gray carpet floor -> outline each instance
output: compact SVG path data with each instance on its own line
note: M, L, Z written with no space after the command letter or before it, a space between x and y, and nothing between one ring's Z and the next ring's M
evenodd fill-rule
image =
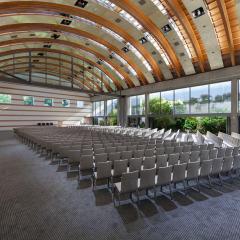
M0 132L0 240L21 240L79 239L83 240L88 239L108 240L121 239L180 239L189 240L206 239L227 240L240 239L240 181L235 180L233 184L227 183L222 187L216 185L213 189L201 188L201 193L190 189L187 196L181 193L175 193L172 201L165 196L160 195L155 199L150 199L143 195L139 206L129 201L123 201L120 207L115 208L111 200L111 193L103 186L99 185L94 193L91 188L91 181L85 178L79 185L74 175L67 176L65 168L53 165L47 160L31 150L16 139L11 132Z

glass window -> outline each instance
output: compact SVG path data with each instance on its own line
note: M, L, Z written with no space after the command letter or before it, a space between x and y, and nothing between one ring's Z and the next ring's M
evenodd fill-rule
M104 116L104 101L97 101L99 102L94 102L93 105L94 106L93 109L93 115L96 116Z
M160 92L155 92L157 93L153 93L149 94L149 113L152 114L160 114L161 105L160 96Z
M202 86L192 87L191 90L191 96L190 101L191 113L194 114L208 113L209 99L208 89L209 85L204 85Z
M117 99L113 99L111 100L107 100L107 116L117 115L118 105L118 101Z
M145 113L145 95L137 95L139 96L134 96L130 97L130 103L129 105L130 115L144 115Z
M34 105L34 97L30 96L23 96L23 101L24 105Z
M210 87L210 113L230 113L231 111L231 82L223 82L221 83L211 84Z
M53 99L45 98L44 101L44 106L53 106Z
M11 95L5 94L0 94L0 105L1 103L10 104L11 102Z
M185 88L181 89L175 90L175 114L189 114L189 88Z
M161 113L166 114L172 114L173 112L173 104L174 106L173 101L174 103L173 98L173 91L171 90L172 91L167 91L161 92Z
M65 107L70 107L70 100L64 99L62 101L62 106Z
M77 101L77 108L83 108L84 106L84 101Z

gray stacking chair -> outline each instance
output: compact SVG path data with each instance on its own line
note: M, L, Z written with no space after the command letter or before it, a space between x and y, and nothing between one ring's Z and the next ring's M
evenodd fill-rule
M237 156L234 156L233 166L232 170L236 172L236 176L237 178L240 174L239 175L240 171L240 155L235 155Z
M213 143L209 143L207 147L207 150L211 150L214 149L214 144Z
M233 152L233 148L227 147L225 153L225 157L227 157L232 156Z
M108 183L107 181L108 187L109 187L110 180L112 176L111 172L112 168L112 162L109 161L105 162L101 162L97 163L96 168L96 173L95 171L92 177L92 187L94 191L96 184L97 180L107 179Z
M143 167L143 169L147 169L154 168L155 167L156 157L154 156L152 157L145 157L145 158L142 163Z
M161 191L162 193L162 188L163 186L167 186L168 184L170 193L171 199L172 197L172 191L171 187L172 177L172 168L174 167L170 166L166 166L164 167L159 167L158 170L158 175L154 178L156 178L155 182L156 186L160 186L161 187ZM155 198L156 196L156 190L155 192Z
M155 149L146 149L145 152L145 157L150 157L154 156Z
M181 153L183 150L183 146L176 146L174 149L174 153Z
M165 154L165 148L157 148L156 151L156 155L161 155Z
M93 161L93 156L91 155L82 155L80 158L80 163L78 169L78 178L80 181L81 172L85 170L93 170L94 166Z
M145 169L141 171L140 172L140 178L138 182L138 189L139 191L144 190L146 190L146 195L148 195L148 190L153 188L154 190L154 196L155 194L155 182L156 168L152 168L150 169ZM138 196L138 203L139 201L139 194Z
M225 157L226 148L218 148L218 151L217 158L220 158Z
M180 154L179 158L180 164L183 163L188 163L190 159L190 152L184 152L180 153Z
M176 189L176 184L182 182L185 190L186 188L186 181L185 183L186 172L187 164L186 163L182 164L178 164L173 166L173 171L172 184L173 182Z
M127 146L118 146L117 148L117 152L120 152L127 151Z
M231 177L231 171L233 166L233 164L234 158L230 156L231 157L224 157L223 160L222 168L221 173L223 173L230 174Z
M210 176L217 176L219 178L220 182L221 186L222 185L222 181L220 173L221 173L222 169L223 162L223 158L215 158L217 159L213 159L212 167L212 171Z
M136 158L144 157L144 150L136 150L135 152L134 150L133 157Z
M105 148L98 148L94 150L94 154L98 154L105 153Z
M199 147L200 147L200 151L207 150L208 149L208 145L206 144L200 144Z
M82 149L81 154L82 155L92 155L93 154L93 150L91 149Z
M201 150L200 152L199 159L200 157L200 162L204 161L205 160L209 160L209 150Z
M209 186L211 186L211 180L210 175L212 171L212 167L213 161L211 158L211 160L207 160L200 163L200 169L199 178L203 178L207 177L208 178Z
M127 159L125 160L118 160L114 161L114 163L112 173L112 181L113 183L114 177L121 177L123 173L127 172L128 161Z
M193 152L194 151L200 151L200 146L198 145L192 145L191 151Z
M166 167L167 166L168 156L167 154L163 155L159 155L155 158L157 158L156 161L156 169L158 170L159 167Z
M233 152L232 155L234 156L239 155L239 147L238 146L233 148Z
M168 164L169 166L172 165L178 164L179 156L181 154L177 153L173 153L175 154L169 154L168 157Z
M145 150L146 146L147 145L137 145L137 150Z
M116 152L116 149L118 148L114 147L107 147L106 150L107 153L112 153Z
M200 161L199 160L200 151L192 151L190 155L190 162Z
M174 152L174 147L166 147L165 150L165 154L173 154Z
M217 158L218 154L218 149L216 148L212 149L209 151L209 159L213 159Z
M190 145L184 145L183 148L182 152L191 152L192 148L192 146Z
M189 164L188 162L187 169L187 175L186 177L187 183L191 180L196 180L196 182L198 186L198 190L200 191L199 178L199 174L200 162L190 162Z
M132 157L132 151L125 151L121 152L121 159L131 159Z
M140 171L142 166L143 158L133 158L129 160L129 172L138 171Z
M129 145L131 146L127 146L127 151L133 151L137 150L137 146L135 145Z
M121 158L121 153L119 152L115 152L113 153L109 153L108 156L109 161L115 162L114 161L122 159Z
M115 183L114 182L113 191L113 195L114 207L115 205L115 198L117 194L117 198L120 206L120 200L121 194L125 194L129 193L130 195L131 200L132 198L132 193L137 193L138 196L138 178L139 172L137 171L132 171L134 172L123 173L121 178L121 182Z
M146 148L147 149L154 149L155 151L155 144L148 144Z
M108 159L108 154L107 153L104 153L100 154L96 154L95 157L95 164L99 163L100 162L106 162Z

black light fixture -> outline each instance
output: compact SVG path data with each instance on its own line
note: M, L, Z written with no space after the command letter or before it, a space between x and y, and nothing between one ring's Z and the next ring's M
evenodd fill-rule
M122 49L125 53L129 52L129 48L127 47L123 47Z
M49 44L44 44L43 47L46 48L51 48L51 45Z
M205 14L205 12L203 8L204 7L200 7L198 8L193 11L192 12L193 17L196 18L197 18Z
M62 25L69 25L73 22L72 21L67 19L63 19L61 22Z
M147 38L143 37L139 39L140 43L143 44L147 43L148 42Z
M51 35L51 38L56 39L57 39L61 36L59 34L55 34L55 33Z
M162 27L163 32L166 33L167 33L172 30L172 29L169 24L166 24L166 25Z
M100 59L96 62L100 65L102 64L102 60Z
M14 35L10 37L13 39L19 37L16 35Z
M38 56L44 56L44 53L38 53Z
M77 0L75 4L75 6L83 8L88 4L88 1L82 0Z

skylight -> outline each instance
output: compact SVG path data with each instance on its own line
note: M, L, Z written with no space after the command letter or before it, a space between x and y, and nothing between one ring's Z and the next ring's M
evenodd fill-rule
M157 6L160 11L161 11L163 15L167 15L167 12L165 8L159 0L151 0L155 6Z
M135 18L125 11L123 10L122 10L119 12L120 16L121 16L130 23L138 29L138 30L142 30L143 28L143 27Z

